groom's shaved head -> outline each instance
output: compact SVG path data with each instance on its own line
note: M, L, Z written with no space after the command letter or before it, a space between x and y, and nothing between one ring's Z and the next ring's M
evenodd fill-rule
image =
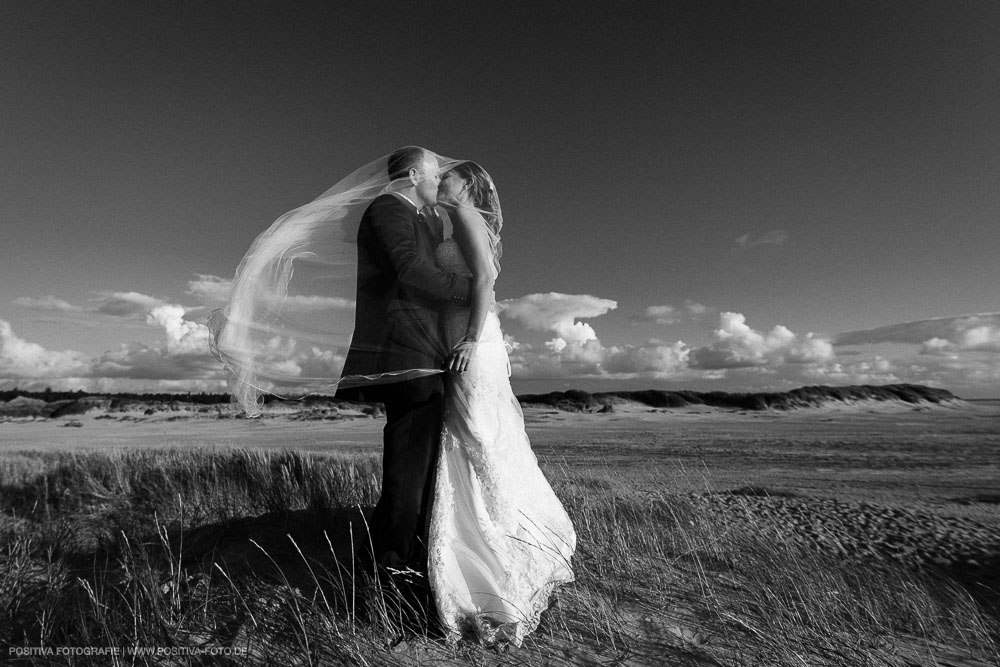
M398 149L391 154L388 161L387 169L390 180L394 180L407 177L410 168L420 168L424 159L428 152L423 148L415 146L407 146Z

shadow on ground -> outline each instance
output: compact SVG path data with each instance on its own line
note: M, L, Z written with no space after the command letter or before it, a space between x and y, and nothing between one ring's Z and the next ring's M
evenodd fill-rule
M371 568L370 543L367 527L372 508L353 507L326 511L316 510L280 511L204 525L181 534L171 535L171 542L181 555L182 566L210 571L218 564L235 580L247 576L278 584L286 584L304 591L314 589L317 582L334 576L348 585L360 574L359 567Z
M239 640L249 631L282 634L276 627L303 620L299 608L327 609L335 623L356 621L394 627L397 642L408 636L433 634L427 610L431 609L423 581L412 583L373 570L367 523L372 507L267 512L257 516L230 519L185 530L172 529L159 536L154 530L129 531L129 537L91 549L62 551L58 556L69 569L70 579L108 598L118 615L139 615L139 610L161 617L173 611L175 620L190 619L193 610L212 616L215 640L226 644ZM26 626L17 635L35 634Z

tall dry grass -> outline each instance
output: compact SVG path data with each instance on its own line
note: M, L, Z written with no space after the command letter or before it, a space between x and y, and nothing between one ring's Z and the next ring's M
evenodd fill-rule
M691 498L667 493L674 485L666 472L640 485L613 470L575 470L553 465L546 470L578 529L580 547L573 561L578 581L561 589L538 630L521 647L498 650L463 644L452 647L437 638L431 613L367 565L366 511L377 499L380 471L377 457L311 456L293 452L163 450L100 454L40 453L0 458L0 659L23 664L411 665L416 664L528 665L629 664L664 665L879 665L990 664L998 660L997 625L961 588L887 563L842 562L818 552L803 551L745 509L738 522L703 512ZM170 647L193 650L172 656L12 656L7 647ZM193 649L237 649L241 655L194 656Z

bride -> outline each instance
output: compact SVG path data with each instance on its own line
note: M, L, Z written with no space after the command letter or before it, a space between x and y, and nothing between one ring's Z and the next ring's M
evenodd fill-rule
M450 373L445 394L444 423L429 534L428 575L440 619L450 639L474 637L485 643L510 642L519 645L523 637L535 629L554 586L573 580L570 560L575 548L575 533L569 518L539 468L525 431L522 413L510 386L507 350L496 313L493 286L499 270L501 213L496 190L489 175L478 164L464 161L442 175L437 202L449 213L454 236L438 246L434 257L441 269L471 276L470 307L451 306L444 315L445 337L454 350L448 362Z

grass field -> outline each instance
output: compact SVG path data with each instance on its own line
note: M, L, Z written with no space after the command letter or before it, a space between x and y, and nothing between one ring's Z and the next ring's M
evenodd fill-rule
M104 418L0 424L0 657L12 664L435 665L991 665L999 662L1000 626L996 576L1000 553L1000 408L985 404L966 408L772 412L623 409L603 416L528 409L528 429L540 461L578 529L577 581L561 589L540 627L520 648L449 647L409 618L394 588L359 563L366 544L365 517L378 496L380 420L295 421L287 415L256 421L213 419L180 413ZM138 650L160 649L161 655L137 655Z

